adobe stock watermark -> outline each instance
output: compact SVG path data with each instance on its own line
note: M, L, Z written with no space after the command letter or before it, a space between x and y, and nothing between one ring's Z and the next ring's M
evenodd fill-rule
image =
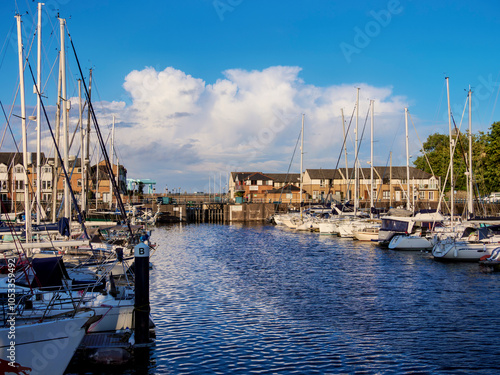
M403 10L399 0L389 0L386 9L382 9L378 11L373 10L369 12L372 18L371 20L367 22L363 28L357 26L353 28L355 33L352 44L344 42L340 43L339 46L348 64L352 61L352 55L361 53L371 42L373 38L379 36L383 28L386 28L391 22L393 15L399 15Z
M482 75L478 76L475 84L471 84L472 96L472 104L471 108L472 112L472 116L474 117L474 112L478 111L485 102L491 98L498 89L500 82L494 81L493 74L489 73L486 78ZM453 116L454 114L455 121L459 121L459 118L456 118L455 115L461 116L464 111L464 103L460 104L456 102L451 106ZM442 116L442 120L448 122L448 111L449 110L445 109ZM464 101L468 93L468 89L465 89L464 94ZM466 112L465 116L467 116L468 106L465 109Z
M228 12L233 12L236 8L238 6L244 1L242 0L214 0L212 4L221 22L224 21L224 14Z
M16 263L16 259L10 257L8 260L8 281L7 279L8 286L7 290L8 294L8 309L6 322L9 329L7 334L8 342L9 347L7 351L8 354L7 359L9 360L8 365L13 368L17 367L16 358L16 314L17 316L16 307L15 273Z
M268 126L259 130L256 136L250 138L248 143L239 145L240 150L248 155L246 160L255 160L258 156L259 151L273 142L279 132L283 131L287 125L289 125L293 119L297 119L298 117L287 114L282 110L273 110L273 116Z
M33 366L32 369L41 373L45 373L48 368L50 368L50 362L58 358L61 353L66 351L71 343L74 339L74 337L79 336L82 329L74 322L70 320L64 323L63 331L53 332L48 332L47 337L50 341L45 344L40 351L33 349L31 350L32 358L31 365Z

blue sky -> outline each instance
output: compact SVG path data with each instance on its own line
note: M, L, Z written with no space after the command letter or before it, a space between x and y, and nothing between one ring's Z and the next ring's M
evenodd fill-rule
M404 107L408 106L415 129L410 125L410 153L415 156L429 134L448 132L445 75L450 77L451 106L455 120L459 125L469 85L473 88L473 132L487 131L492 122L500 120L497 104L500 76L498 38L500 34L499 5L496 1L358 1L353 3L336 1L262 1L256 0L140 1L100 1L46 0L43 17L45 103L53 112L57 77L53 70L60 38L56 13L65 18L87 80L89 67L94 69L95 89L93 99L103 133L109 133L112 115L116 118L116 154L128 170L129 177L155 179L158 191L174 187L189 191L208 191L209 180L218 184L232 171L286 172L299 134L301 112L306 116L304 168L336 168L343 138L340 111L342 107L348 124L354 107L357 87L361 87L359 125L364 126L370 98L375 100L375 165L386 165L392 150L394 166L405 164ZM22 14L26 50L31 42L32 17L36 15L36 3L29 0L3 0L0 5L2 48L0 56L0 99L7 111L13 103L18 73L14 14ZM77 71L74 55L68 49L68 94L75 99ZM360 149L360 162L365 167L370 154L369 122ZM28 111L35 103L31 81L26 77ZM352 129L348 144L350 164L355 160ZM37 64L35 47L28 58L34 70ZM300 171L297 153L291 168L294 173ZM34 127L30 125L30 148L34 151L33 138ZM70 113L74 127L79 114L73 109ZM7 138L2 145L3 152L11 147ZM45 153L51 153L48 141ZM6 122L2 117L2 133ZM69 153L78 153L76 146Z

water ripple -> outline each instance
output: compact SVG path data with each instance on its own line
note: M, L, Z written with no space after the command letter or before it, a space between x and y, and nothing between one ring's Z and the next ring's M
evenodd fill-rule
M493 329L500 321L497 313L499 289L498 274L480 274L477 264L441 264L418 252L393 252L368 244L309 233L297 233L270 226L177 225L156 228L152 239L160 245L152 260L151 296L152 310L157 328L157 341L153 356L156 366L151 373L168 374L330 374L346 373L367 374L450 374L461 373L492 374L500 370L498 333Z

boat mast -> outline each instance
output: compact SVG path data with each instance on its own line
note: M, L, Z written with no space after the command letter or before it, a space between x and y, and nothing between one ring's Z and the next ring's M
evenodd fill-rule
M389 207L392 208L392 195L393 191L392 186L392 150L390 153L390 160L389 177Z
M100 160L100 151L98 147L97 150L97 155L96 174L96 191L95 198L96 208L96 212L98 209L98 200L100 195L99 188L99 178Z
M59 148L60 140L60 123L61 101L61 88L62 84L61 75L61 52L59 52L59 61L58 84L58 88L56 109L56 113L55 146L57 150ZM56 154L54 157L53 177L52 196L52 222L56 223L57 217L57 188L59 176L59 165L60 161Z
M469 90L468 94L469 98L469 160L468 181L469 193L468 202L469 218L472 218L474 213L473 202L473 185L472 162L472 127L471 123L472 119L472 92L469 84Z
M111 132L111 151L110 149L111 157L111 166L114 170L114 145L115 125L115 115L113 115L112 129ZM113 185L111 180L113 176L109 176L110 180L110 188L109 192L110 194L110 198L109 207L112 208L113 189Z
M36 223L40 225L41 209L41 96L41 29L42 3L38 3L38 13L37 36L37 91L37 114L36 118L37 120L37 145L36 168L36 176L37 180L36 187Z
M90 104L91 98L92 76L92 69L90 69L89 76L88 98L87 111L87 125L85 147L84 169L85 187L85 191L88 192L89 190L89 176L90 156L89 158L90 152L90 123L91 119ZM85 202L87 202L87 197L85 197ZM97 195L97 189L96 192Z
M359 189L359 181L357 164L358 160L358 129L359 107L359 94L360 88L357 88L356 107L356 116L355 139L355 161L354 165L355 171L355 190L354 195L355 193L354 210L354 214L356 215L358 207L359 201L358 193Z
M346 136L345 125L344 114L343 109L341 109L342 123L343 130L344 144L345 161L346 167L346 173L345 178L347 179L345 184L346 188L346 199L348 200L350 199L348 177L349 176L348 167L347 147Z
M303 196L302 198L303 180L303 154L304 134L304 120L305 114L302 114L301 138L301 146L300 148L301 152L300 171L300 216L302 220L302 214L303 210L302 206L302 202Z
M31 213L29 193L28 168L27 134L26 123L26 115L25 92L24 69L22 35L21 20L21 16L19 14L15 16L17 20L18 53L19 67L19 80L20 90L21 112L23 154L23 165L24 193L25 215L26 241L31 243Z
M374 191L373 187L374 181L374 174L373 159L373 155L374 127L374 100L370 100L371 110L371 160L370 164L371 168L370 173L371 177L370 188L371 189L370 194L370 218L373 219L373 214L372 209L374 206L374 196L373 198Z
M405 119L406 139L406 159L407 179L407 209L411 211L410 196L410 182L409 161L409 147L408 126L408 110L405 106Z
M453 168L453 160L454 146L454 142L452 134L451 115L450 97L449 88L449 77L446 77L447 91L448 108L449 128L450 153L450 209L451 223L451 227L453 230L454 210L454 189Z
M81 90L81 79L78 79L78 85L79 107L79 115L80 135L81 151L81 155L80 159L81 161L80 166L82 171L81 176L81 207L82 211L86 211L86 198L85 179L84 158L84 150L85 146L84 137L83 120L82 118L83 114Z
M67 99L66 65L65 46L65 19L59 18L61 39L61 61L62 83L62 90L61 97L63 108L63 137L64 167L67 172L69 169L69 142L68 119L69 105L70 103ZM64 181L64 216L70 220L71 218L71 204L69 196L69 185L67 181Z

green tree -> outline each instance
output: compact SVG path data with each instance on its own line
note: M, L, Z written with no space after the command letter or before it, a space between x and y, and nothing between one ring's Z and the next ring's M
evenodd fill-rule
M500 175L497 171L500 164L500 122L495 122L490 128L490 132L486 134L482 132L472 135L472 168L475 184L481 193L481 195L488 194L493 191L500 191ZM435 133L428 137L420 151L425 154L427 158L423 155L417 158L414 162L415 167L440 177L443 184L449 168L450 152L450 142L449 135ZM454 163L454 184L456 190L467 190L467 170L469 147L468 134L460 133L458 137L453 137L456 143L455 152L453 157ZM450 179L448 175L448 178L445 190L450 191Z
M449 137L442 134L436 133L429 136L423 144L421 151L424 155L418 157L414 162L414 167L441 177L443 184L447 173L450 158L449 151Z
M488 133L485 138L484 150L485 154L484 182L488 189L488 194L492 191L500 191L500 175L498 171L500 164L500 122L496 122L491 125Z

